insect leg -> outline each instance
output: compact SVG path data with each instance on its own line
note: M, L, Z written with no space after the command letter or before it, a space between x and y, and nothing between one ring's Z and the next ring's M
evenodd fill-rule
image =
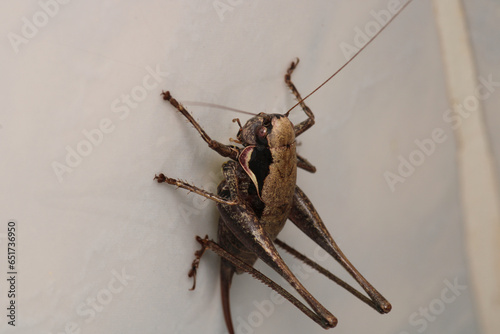
M377 310L381 313L388 313L391 309L391 304L368 282L350 262L343 253L333 239L312 204L299 187L296 187L293 206L289 218L294 224L326 251L340 263L361 286L372 300Z
M231 283L235 270L235 268L231 262L221 255L221 265L220 269L221 277L221 292L223 308L226 325L230 334L234 334L234 330L231 318L231 314L229 306L229 291ZM201 245L201 249L195 252L195 258L192 263L192 266L188 274L188 277L193 277L193 285L191 291L195 289L196 285L197 272L201 259L208 247L213 250L214 247L208 239L208 235L206 235L204 239L196 235L196 239ZM221 252L226 253L228 252L224 250L218 244L217 246L221 248Z
M285 75L285 82L300 103L300 105L308 117L306 120L294 126L295 136L298 136L314 125L315 121L314 115L310 109L302 100L302 98L295 86L291 80L291 76L294 70L299 63L299 59L297 57L296 61L292 62Z
M358 291L350 285L326 269L303 254L299 252L284 242L279 239L275 239L274 243L295 257L336 283L342 287L369 306L373 308L378 311L376 306L371 299L367 297Z
M329 322L326 322L324 317L312 311L295 297L272 280L245 262L226 251L215 242L213 240L209 240L207 237L203 239L198 236L197 241L201 243L204 248L211 250L223 259L227 261L227 263L232 265L244 272L248 273L281 295L288 300L301 311L324 328L326 329L334 327L336 324L336 318L332 316L334 321L333 324L329 318ZM233 334L234 330L231 321L229 320L230 325L227 325L229 333Z
M195 259L193 260L191 268L188 274L188 277L193 277L193 285L191 289L190 288L191 291L195 290L196 286L197 271L198 269L201 258L204 254L206 250L206 246L202 243L202 247L201 249L196 251L195 254ZM208 235L206 235L205 238L208 239Z
M309 172L314 173L316 172L316 167L309 162L308 160L297 154L297 167L301 168Z
M165 183L169 184L174 185L181 188L186 189L197 194L209 199L216 201L216 202L228 205L234 205L239 202L228 200L222 197L215 194L209 192L205 190L189 184L183 181L176 179L167 177L162 173L155 176L154 180L155 180L159 183Z
M254 211L245 205L235 205L231 206L223 204L217 204L221 217L227 228L239 241L246 249L255 254L285 279L307 302L318 316L322 317L322 327L329 328L336 326L337 319L312 296L299 281L284 262L275 247L271 239L265 231ZM223 165L223 171L229 193L230 199L234 200L238 195L237 162L229 161Z
M210 138L203 129L196 121L188 111L175 99L171 95L169 91L162 92L163 100L169 101L171 105L175 107L182 115L188 119L188 120L195 128L200 134L203 139L208 145L212 149L224 157L228 157L236 161L240 150L232 146L223 144L217 141Z

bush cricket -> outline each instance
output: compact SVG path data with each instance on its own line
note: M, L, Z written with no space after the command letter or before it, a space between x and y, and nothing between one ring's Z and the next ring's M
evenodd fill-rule
M310 318L326 329L336 327L337 319L309 293L281 258L275 246L282 248L337 283L380 313L389 313L391 305L360 273L344 255L331 236L313 205L304 192L296 185L297 167L314 174L316 168L296 152L296 138L314 125L314 115L304 101L338 73L378 36L412 0L408 0L384 26L339 69L303 99L290 79L298 64L298 59L291 63L285 75L285 82L298 102L284 114L272 114L260 113L255 115L242 125L239 119L233 119L240 127L235 141L239 146L223 144L211 138L184 107L167 91L162 93L163 99L167 101L191 123L211 149L230 160L222 165L223 179L217 189L217 193L211 193L182 181L161 174L154 176L157 183L165 183L186 189L216 202L220 214L217 241L197 236L196 240L201 244L201 249L197 251L188 275L194 279L192 290L196 284L196 272L204 252L209 249L221 257L220 272L221 295L225 321L229 333L235 333L231 317L229 301L229 292L233 275L247 272L283 296ZM287 220L291 220L295 225L342 265L364 290L367 297L322 267L277 238ZM261 259L287 281L307 303L309 307L253 267L257 259ZM299 104L306 116L306 120L294 125L288 118L289 113Z

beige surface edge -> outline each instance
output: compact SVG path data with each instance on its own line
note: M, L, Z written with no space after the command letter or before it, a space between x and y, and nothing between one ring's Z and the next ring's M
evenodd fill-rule
M481 100L488 99L484 95L478 95L477 87L482 83L476 72L462 1L458 0L434 0L435 19L440 36L450 106L462 105L468 107L456 116L462 118L460 125L456 126L454 133L457 140L457 165L461 192L460 196L463 213L464 234L472 292L479 323L484 334L496 334L500 326L500 200L497 177L485 127ZM488 73L482 73L483 80L488 80Z

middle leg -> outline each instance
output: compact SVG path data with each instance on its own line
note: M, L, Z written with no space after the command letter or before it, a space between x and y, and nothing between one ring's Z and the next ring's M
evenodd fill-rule
M192 185L183 181L176 179L167 177L162 173L155 176L154 180L155 180L159 183L165 183L178 186L177 187L185 189L195 193L209 199L216 201L216 202L228 205L234 205L239 204L237 200L232 201L215 194L209 192L205 190Z

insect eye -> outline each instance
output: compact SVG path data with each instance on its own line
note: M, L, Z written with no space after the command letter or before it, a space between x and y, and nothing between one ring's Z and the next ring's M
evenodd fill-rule
M267 137L268 131L266 127L264 126L260 126L256 129L256 133L257 139L262 140L263 140Z

